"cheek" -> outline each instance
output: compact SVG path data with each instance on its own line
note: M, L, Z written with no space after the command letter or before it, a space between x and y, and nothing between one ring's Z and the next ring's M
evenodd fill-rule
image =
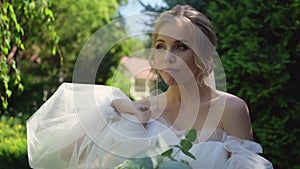
M196 64L195 64L194 60L193 60L189 62L188 65L192 72L193 71L200 70Z
M160 64L161 65L163 61L162 54L158 52L155 52L153 56L153 62L154 66L153 64L154 68L160 68Z
M182 61L184 65L185 64L184 68L185 67L189 69L194 73L196 73L194 72L200 70L196 64L194 60L194 56L193 53L187 53L189 54L185 55L185 57L182 57Z

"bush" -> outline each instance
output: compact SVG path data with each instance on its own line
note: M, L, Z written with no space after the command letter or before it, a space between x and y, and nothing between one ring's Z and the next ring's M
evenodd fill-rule
M24 124L24 121L19 118L11 117L1 116L0 123L0 169L26 169L30 168L28 164L27 151L26 132L26 128Z
M224 68L226 72L227 86L229 91L244 99L248 104L252 117L255 140L262 144L264 150L264 154L269 160L273 162L274 167L278 169L293 168L299 168L300 150L299 138L300 134L299 126L300 120L300 95L296 94L299 89L300 81L299 76L300 62L299 27L300 29L299 18L300 14L299 7L300 5L298 0L282 1L277 0L269 1L253 0L237 1L218 1L210 2L208 8L208 12L215 27L218 34L219 41L217 49L221 57Z

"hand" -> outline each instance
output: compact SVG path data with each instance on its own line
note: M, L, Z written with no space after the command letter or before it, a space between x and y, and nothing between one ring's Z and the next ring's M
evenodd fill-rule
M114 108L116 112L121 113L129 113L135 115L144 127L146 127L147 123L151 116L151 112L148 106L140 102L134 102L130 100L127 98L122 98L120 99L116 99L111 102L111 106Z

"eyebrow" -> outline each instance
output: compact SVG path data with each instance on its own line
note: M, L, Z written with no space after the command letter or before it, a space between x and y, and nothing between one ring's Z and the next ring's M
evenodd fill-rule
M173 43L182 43L187 44L188 41L186 40L177 40ZM157 39L156 42L166 42L162 39Z

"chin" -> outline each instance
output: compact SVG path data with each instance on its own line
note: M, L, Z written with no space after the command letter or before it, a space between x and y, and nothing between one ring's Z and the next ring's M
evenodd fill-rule
M168 85L168 86L177 85L177 81L176 83L175 79L168 75L169 76L162 76L163 81Z
M174 86L179 84L175 82L164 82L169 86Z
M163 80L168 86L177 85L178 85L178 84L175 79L171 78L163 78Z

